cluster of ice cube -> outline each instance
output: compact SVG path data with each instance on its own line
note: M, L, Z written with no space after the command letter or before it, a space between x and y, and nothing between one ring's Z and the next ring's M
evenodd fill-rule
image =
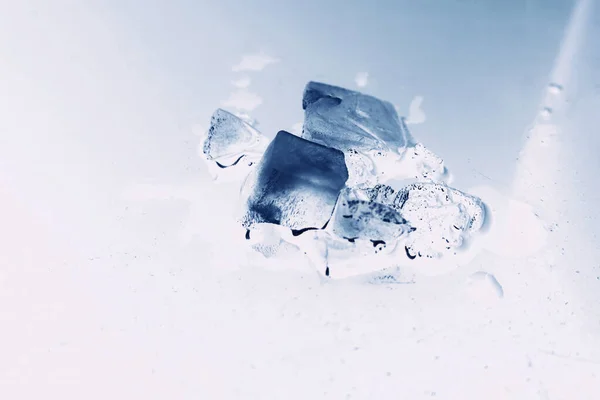
M320 83L308 82L302 100L305 117L301 137L281 130L270 143L260 132L243 120L221 109L215 112L203 147L206 160L218 180L227 175L241 181L239 222L247 229L246 237L253 248L267 257L275 257L283 246L299 249L299 254L306 254L320 272L330 277L344 277L401 265L416 259L439 260L457 255L483 226L485 218L485 206L481 200L448 186L450 176L443 160L412 138L402 118L398 116L392 104L358 92ZM412 181L395 188L393 182Z

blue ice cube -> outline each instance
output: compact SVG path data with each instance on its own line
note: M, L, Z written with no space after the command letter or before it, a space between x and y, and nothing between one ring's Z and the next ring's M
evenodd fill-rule
M245 227L264 222L282 225L295 230L324 227L332 215L340 191L344 186L348 176L344 155L341 151L309 141L281 130L268 147L248 183L246 209L242 222Z

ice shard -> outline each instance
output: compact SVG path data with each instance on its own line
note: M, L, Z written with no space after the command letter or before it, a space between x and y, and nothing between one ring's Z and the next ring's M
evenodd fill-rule
M239 163L245 158L244 162L256 162L262 155L268 143L268 139L252 126L240 118L222 109L217 109L212 115L210 128L203 145L203 152L207 160L216 162L220 168L225 168L233 166Z
M340 191L344 186L348 176L344 155L341 151L320 144L314 143L281 130L268 147L256 168L251 175L244 188L245 206L242 222L245 227L250 228L257 223L268 223L282 225L293 230L324 227L331 217Z
M357 196L352 189L346 188L340 194L331 223L332 231L338 236L351 241L358 239L367 239L373 241L382 241L386 242L398 239L401 235L410 231L410 227L400 213L391 207L374 201L364 200Z

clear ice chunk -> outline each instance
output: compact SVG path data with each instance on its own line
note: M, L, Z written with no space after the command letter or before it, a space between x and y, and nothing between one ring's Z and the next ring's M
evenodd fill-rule
M438 258L446 254L455 254L467 246L467 240L484 226L485 216L485 205L480 199L444 185L429 182L411 184L397 191L386 185L380 185L364 191L370 200L388 205L399 211L403 217L415 230L410 232L405 243L407 257L412 258L421 257Z
M415 178L429 180L436 182L446 182L450 177L442 160L419 143L415 142L410 133L403 118L399 118L395 108L391 103L357 92L338 87L310 81L304 90L303 105L305 116L302 137L318 143L342 150L345 154L350 178L347 185L354 188L366 188L389 180Z
M351 90L316 82L309 82L305 88L302 103L305 114L303 137L309 140L344 151L355 150L362 152L374 151L394 151L407 147L411 141L409 132L400 121L395 109L391 103Z
M252 126L240 118L222 109L217 109L212 115L210 128L203 145L203 152L207 160L215 162L221 168L226 168L236 165L241 162L244 163L255 162L261 157L268 143L268 139Z
M293 230L299 230L324 227L331 217L339 194L348 178L348 174L343 153L338 150L309 141L281 130L268 147L261 160L248 179L243 190L245 200L242 223L247 229L258 223L268 223L282 225Z
M342 238L352 241L359 239L367 239L375 242L380 241L386 242L395 240L410 230L410 227L400 213L391 207L377 202L365 200L356 195L352 189L346 188L340 193L333 217L330 223L333 233Z

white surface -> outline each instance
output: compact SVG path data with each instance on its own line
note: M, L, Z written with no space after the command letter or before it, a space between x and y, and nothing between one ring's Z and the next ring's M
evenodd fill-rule
M481 251L470 265L440 277L415 277L407 270L406 283L375 285L357 279L325 284L311 268L289 268L256 260L239 265L238 238L226 237L230 201L211 197L206 170L195 167L191 184L178 176L164 177L163 169L184 159L170 147L179 126L173 111L189 100L184 92L173 93L170 86L154 75L158 58L135 47L139 32L131 32L126 41L102 9L76 2L0 2L0 268L0 399L121 399L309 399L322 398L379 399L600 399L599 292L597 237L597 139L597 93L582 95L555 122L562 134L558 153L529 151L528 165L541 165L526 180L525 202L553 199L543 217L561 216L559 228L547 237L550 246L522 261ZM168 181L166 198L127 203L119 196L135 181ZM489 285L472 292L468 278L479 271L493 275L503 290L503 297L492 301ZM185 25L173 21L169 13L158 12L161 38ZM555 153L560 159L560 175L549 173L546 163ZM197 138L190 134L189 155L201 165L196 153ZM428 121L435 125L434 97L428 98ZM482 150L474 145L452 159L464 159ZM440 131L439 144L464 141ZM223 79L225 96L232 78L228 67ZM461 107L439 100L454 113ZM211 21L192 21L201 30ZM176 82L180 69L166 73ZM181 231L187 232L188 246L180 240ZM197 14L216 21L222 23L211 13ZM291 95L299 109L300 92ZM438 75L423 67L434 82ZM441 20L432 19L428 27L439 25ZM460 54L479 53L470 47ZM511 189L498 187L509 198ZM434 57L436 50L418 57ZM542 181L558 185L530 185ZM137 12L153 10L138 5ZM572 87L564 83L566 97Z

